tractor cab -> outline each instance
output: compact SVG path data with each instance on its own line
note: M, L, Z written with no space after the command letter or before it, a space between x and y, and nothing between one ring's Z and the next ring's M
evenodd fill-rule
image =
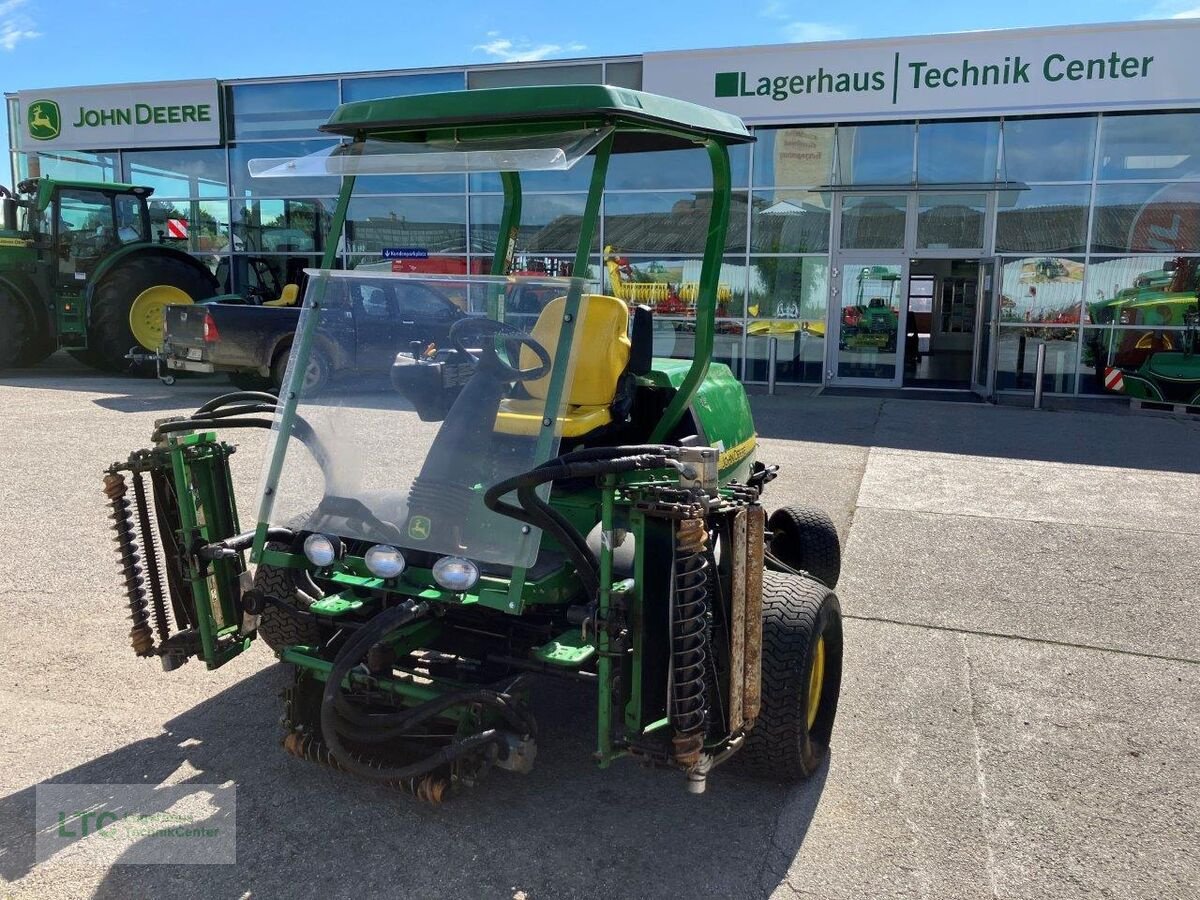
M710 770L736 753L777 777L804 777L816 769L830 736L841 678L841 623L835 594L841 551L831 522L817 511L785 506L768 517L759 497L776 472L756 460L757 442L746 392L727 367L711 361L721 259L731 199L728 146L753 140L739 119L719 112L637 91L590 85L481 90L350 103L339 108L323 130L349 140L314 156L250 161L254 177L342 177L322 267L310 271L281 395L237 393L212 400L188 418L158 422L152 445L106 474L137 654L160 657L169 670L196 656L212 668L226 664L259 637L295 670L284 713L288 752L435 800L450 786L474 783L489 767L527 772L536 752L536 729L527 699L533 675L564 679L596 692L596 758L603 767L626 755L682 772L691 791L703 791ZM705 153L713 170L707 241L693 295L697 321L692 359L652 358L652 310L606 292L586 275L608 166L613 153L685 149ZM499 172L505 197L490 274L396 272L388 263L336 271L336 248L357 178L432 172ZM589 165L590 180L571 278L513 273L525 172L566 170ZM389 391L355 374L325 383L310 378L310 363L396 345L397 312L416 298L453 313L444 346L417 340L394 360ZM217 430L269 427L254 528L240 527L228 462L233 451Z

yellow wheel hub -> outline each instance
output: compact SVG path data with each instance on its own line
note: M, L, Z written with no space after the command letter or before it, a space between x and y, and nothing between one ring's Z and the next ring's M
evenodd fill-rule
M163 336L163 310L169 305L189 305L193 303L192 298L182 289L168 285L155 285L141 292L134 300L130 308L129 322L134 338L147 350L156 351L161 348Z
M825 671L825 660L826 656L824 639L822 635L818 640L815 649L810 675L808 693L807 716L807 726L811 730L815 723L819 709Z

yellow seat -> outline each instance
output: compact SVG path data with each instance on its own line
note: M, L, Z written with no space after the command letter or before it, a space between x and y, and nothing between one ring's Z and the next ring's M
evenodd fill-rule
M265 302L261 305L273 307L286 307L296 305L299 298L299 285L289 283L284 286L278 299Z
M628 365L631 349L628 333L629 312L625 303L618 298L602 295L585 295L581 304L583 312L575 334L576 347L574 367L566 392L566 408L557 421L563 437L579 437L612 421L611 409L620 377ZM502 400L496 417L495 431L506 434L532 436L540 431L545 413L545 400L551 377L549 373L539 379L523 383L529 398ZM550 355L553 363L559 338L566 301L564 296L551 301L542 311L531 334ZM539 360L532 350L522 347L519 366L526 369L537 367Z

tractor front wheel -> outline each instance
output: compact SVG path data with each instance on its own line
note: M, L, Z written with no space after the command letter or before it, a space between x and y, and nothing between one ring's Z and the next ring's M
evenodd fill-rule
M829 516L821 510L802 506L788 506L776 510L770 517L767 528L772 535L769 547L770 553L788 568L807 572L832 589L836 587L840 577L841 555L840 541L835 527Z
M786 781L798 781L813 774L826 755L837 710L842 674L843 638L840 604L833 591L812 578L767 570L763 574L763 618L760 713L739 756L748 769L757 774Z
M88 350L76 352L82 361L99 369L116 372L129 371L132 367L127 355L133 347L150 343L156 345L145 349L154 350L161 341L161 319L163 306L173 303L187 303L214 296L213 282L205 277L200 269L174 257L150 254L138 256L119 264L95 289L88 331Z

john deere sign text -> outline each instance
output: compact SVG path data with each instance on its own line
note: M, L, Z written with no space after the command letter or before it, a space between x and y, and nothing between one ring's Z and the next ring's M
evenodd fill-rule
M88 149L212 145L220 142L219 90L215 80L155 84L79 88L22 92L19 96L22 123L18 130L22 149L54 147L64 149Z
M1183 21L1046 30L1003 31L924 38L854 42L850 44L801 44L747 49L648 54L644 58L644 89L726 109L752 121L780 120L790 122L1000 113L1139 108L1200 105L1200 83L1192 76L1194 48L1200 38L1199 23Z

